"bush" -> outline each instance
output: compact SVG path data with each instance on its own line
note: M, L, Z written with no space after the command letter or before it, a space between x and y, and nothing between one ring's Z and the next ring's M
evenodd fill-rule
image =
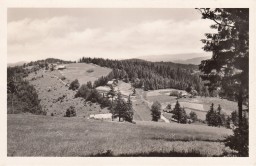
M72 117L76 116L76 112L74 106L70 106L67 110L65 116L66 117Z
M90 73L94 72L94 70L92 69L88 69L87 72Z
M80 85L77 79L73 80L75 81L72 81L69 87L69 89L73 90L77 90L78 89Z
M65 80L67 78L63 76L60 77L61 80Z
M173 90L175 91L171 91L170 94L170 96L174 96L178 98L181 97L181 93L178 93L180 92Z

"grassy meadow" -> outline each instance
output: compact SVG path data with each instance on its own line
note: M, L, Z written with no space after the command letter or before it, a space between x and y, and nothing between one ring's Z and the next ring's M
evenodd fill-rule
M79 83L81 84L85 84L89 81L93 82L102 76L104 76L108 75L111 71L111 69L105 67L101 67L94 64L78 63L72 63L66 65L66 69L62 71L59 72L69 80L72 81L76 79L78 79Z
M232 131L224 128L220 128L188 124L183 124L139 121L135 124L124 122L110 122L98 120L89 120L85 118L74 117L74 118L57 117L16 114L9 114L7 126L8 128L8 156L223 156L232 152L225 146L222 141L228 135L232 134Z

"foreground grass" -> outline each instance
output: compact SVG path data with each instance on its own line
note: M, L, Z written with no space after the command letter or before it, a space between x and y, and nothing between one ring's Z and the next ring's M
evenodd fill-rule
M136 124L127 123L109 122L90 120L83 118L72 118L26 115L8 115L8 156L220 156L230 151L223 145L222 141L227 135L231 134L231 131L223 128L218 128L196 125L184 125L171 123L171 124L155 122L139 122Z

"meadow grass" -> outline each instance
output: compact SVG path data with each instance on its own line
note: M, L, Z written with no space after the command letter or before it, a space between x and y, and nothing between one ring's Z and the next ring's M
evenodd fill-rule
M79 83L81 84L85 84L89 81L93 82L102 76L104 76L108 75L111 71L111 69L103 67L98 66L93 64L79 63L73 63L71 64L67 64L66 66L67 68L61 72L68 80L72 81L76 79L78 79ZM88 72L88 71L92 71L93 72Z
M113 156L193 156L222 156L224 152L229 151L222 142L226 136L233 132L227 129L196 125L180 124L171 123L171 124L156 122L140 121L135 124L124 122L107 122L99 120L89 120L85 118L80 118L76 117L72 118L28 115L17 114L15 115L8 115L8 121L7 125L8 129L7 135L8 151L8 156L102 156L106 155Z

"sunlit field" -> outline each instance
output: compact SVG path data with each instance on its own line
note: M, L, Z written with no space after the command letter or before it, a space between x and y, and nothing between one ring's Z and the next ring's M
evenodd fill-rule
M17 115L8 115L8 156L222 156L231 152L222 142L224 138L232 133L232 131L224 128L219 128L213 127L183 124L154 122L138 122L134 124L126 122L109 122L98 120L89 120L85 118L75 118L55 117L15 114Z

